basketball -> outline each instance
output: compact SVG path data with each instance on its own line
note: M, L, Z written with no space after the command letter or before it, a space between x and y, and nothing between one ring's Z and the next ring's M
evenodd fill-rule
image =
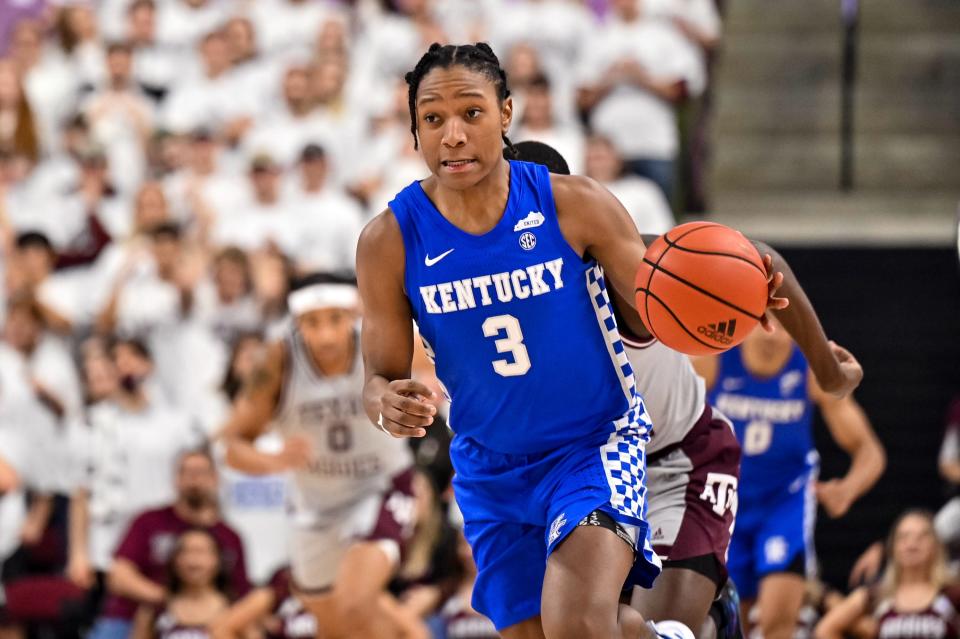
M658 238L648 247L642 264L637 273L635 286L637 309L648 330L661 342L673 349L691 355L718 354L735 346L744 340L760 321L765 310L768 296L767 276L762 259L755 247L740 232L720 224L709 222L692 222L677 226Z

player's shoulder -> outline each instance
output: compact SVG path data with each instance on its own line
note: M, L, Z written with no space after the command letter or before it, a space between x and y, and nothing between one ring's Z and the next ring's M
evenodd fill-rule
M399 221L393 211L388 207L369 221L364 227L361 232L358 244L358 252L365 249L380 252L395 249L402 250L402 233Z
M576 210L585 205L608 197L612 197L608 190L597 181L589 177L578 175L563 175L550 173L551 186L558 211L571 207Z
M595 237L602 230L611 231L610 223L617 217L608 213L622 208L618 200L601 184L592 178L576 175L564 175L550 174L551 186L558 220L569 240L582 237Z
M381 270L385 265L389 268L402 268L405 256L403 238L399 221L393 211L388 207L365 225L360 235L357 248L357 271L361 281L363 272L372 269Z

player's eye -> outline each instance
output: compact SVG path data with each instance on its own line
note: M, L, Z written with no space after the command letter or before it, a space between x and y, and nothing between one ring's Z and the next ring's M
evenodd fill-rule
M475 119L479 117L482 112L482 110L478 108L469 108L466 113L469 119Z
M433 124L439 122L439 116L432 113L427 113L423 118L426 123Z

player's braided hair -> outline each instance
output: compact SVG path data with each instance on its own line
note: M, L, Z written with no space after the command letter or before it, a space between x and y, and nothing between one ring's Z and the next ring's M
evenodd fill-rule
M507 76L496 55L488 44L483 42L464 45L443 45L434 42L420 59L413 70L404 75L408 86L408 101L411 123L411 132L414 138L414 146L418 148L417 134L416 95L422 79L434 68L446 69L456 65L481 73L488 77L495 84L498 100L501 104L511 94L507 84ZM511 157L516 157L516 150L505 134L501 135Z

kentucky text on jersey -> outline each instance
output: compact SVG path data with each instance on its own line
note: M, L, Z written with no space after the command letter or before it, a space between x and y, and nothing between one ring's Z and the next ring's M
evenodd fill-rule
M791 422L799 420L803 417L807 404L806 400L798 399L785 400L760 398L720 393L716 399L716 406L723 414L732 419L741 420L763 419L772 422Z
M563 287L562 270L564 258L558 258L550 261L534 264L525 268L445 282L434 285L420 286L420 290L427 312L431 314L450 313L494 304L494 296L500 303L508 303L514 299L521 300L545 294Z

